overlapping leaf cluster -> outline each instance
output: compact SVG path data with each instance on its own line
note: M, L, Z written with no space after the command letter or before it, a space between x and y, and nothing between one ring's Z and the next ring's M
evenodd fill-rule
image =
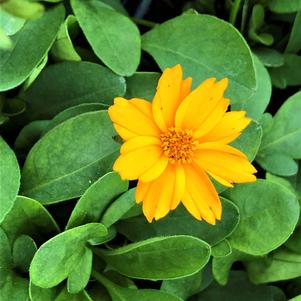
M122 301L233 300L260 301L301 300L301 226L299 221L301 189L301 94L301 2L297 0L281 0L185 1L180 5L162 1L162 7L182 9L183 14L176 12L174 18L164 17L164 11L151 9L155 1L140 1L135 13L129 13L118 0L74 0L62 2L58 0L33 1L25 0L8 0L0 3L0 120L2 137L0 141L0 299L4 301L82 301L89 300ZM258 182L238 185L231 189L218 186L223 206L223 219L214 226L195 220L181 206L162 220L148 224L134 198L136 184L123 181L111 169L120 149L120 139L114 131L106 110L116 96L139 97L152 101L160 69L180 63L187 76L193 76L195 86L208 77L229 78L230 86L227 95L231 100L231 108L245 110L254 121L233 144L245 152L258 168ZM167 20L158 24L135 18L147 13L150 18ZM133 7L126 1L122 1L130 12Z

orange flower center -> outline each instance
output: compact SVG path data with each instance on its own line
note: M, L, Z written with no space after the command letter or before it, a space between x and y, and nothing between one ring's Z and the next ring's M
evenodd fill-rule
M168 157L171 163L190 163L192 160L193 151L196 145L196 141L193 140L192 134L192 130L183 130L174 128L170 128L167 132L160 135L161 142L162 142L161 146L165 155Z

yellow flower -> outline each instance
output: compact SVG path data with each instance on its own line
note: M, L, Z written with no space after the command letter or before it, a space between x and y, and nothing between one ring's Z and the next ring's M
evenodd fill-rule
M171 68L165 69L158 83L157 90L152 103L142 99L134 98L129 100L119 97L115 98L114 103L109 109L109 115L117 132L125 141L120 150L120 155L112 168L119 173L122 179L133 180L138 179L136 194L137 203L143 202L143 212L149 222L160 219L176 208L181 202L194 217L212 224L221 219L222 209L219 197L208 175L223 185L231 188L233 183L251 182L257 180L253 174L257 171L248 161L245 154L233 147L227 145L239 136L244 128L250 123L250 119L246 117L244 111L238 111L226 112L229 105L230 100L224 97L224 92L228 84L227 77L217 82L215 78L207 79L191 92L191 78L182 79L182 69L179 64Z

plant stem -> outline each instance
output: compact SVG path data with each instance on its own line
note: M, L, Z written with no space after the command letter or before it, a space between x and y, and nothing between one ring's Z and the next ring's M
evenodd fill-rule
M97 271L93 270L92 271L91 275L98 281L99 281L102 285L104 281L105 282L106 279L99 273Z
M229 20L232 25L234 25L236 21L237 15L241 5L241 1L243 0L234 0L234 2L231 9L230 16Z
M136 24L145 26L151 28L155 27L157 24L157 23L143 19L138 18L134 17L131 18Z

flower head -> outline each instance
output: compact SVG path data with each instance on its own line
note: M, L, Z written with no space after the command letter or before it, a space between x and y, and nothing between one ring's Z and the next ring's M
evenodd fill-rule
M243 111L226 112L231 100L223 97L229 81L225 78L217 82L215 78L209 78L191 92L191 85L192 79L189 77L183 80L181 66L177 65L172 68L165 69L158 83L157 90L152 103L142 99L134 98L129 100L119 97L115 98L114 103L109 109L109 115L114 124L115 129L125 142L121 147L120 154L113 167L123 179L134 180L139 179L136 191L136 201L143 203L143 212L149 222L160 219L173 210L182 202L188 211L196 218L212 224L221 219L222 209L220 200L215 188L209 177L210 176L223 185L230 187L235 183L251 182L256 180L254 174L256 170L249 162L245 154L228 144L237 138L250 122Z

